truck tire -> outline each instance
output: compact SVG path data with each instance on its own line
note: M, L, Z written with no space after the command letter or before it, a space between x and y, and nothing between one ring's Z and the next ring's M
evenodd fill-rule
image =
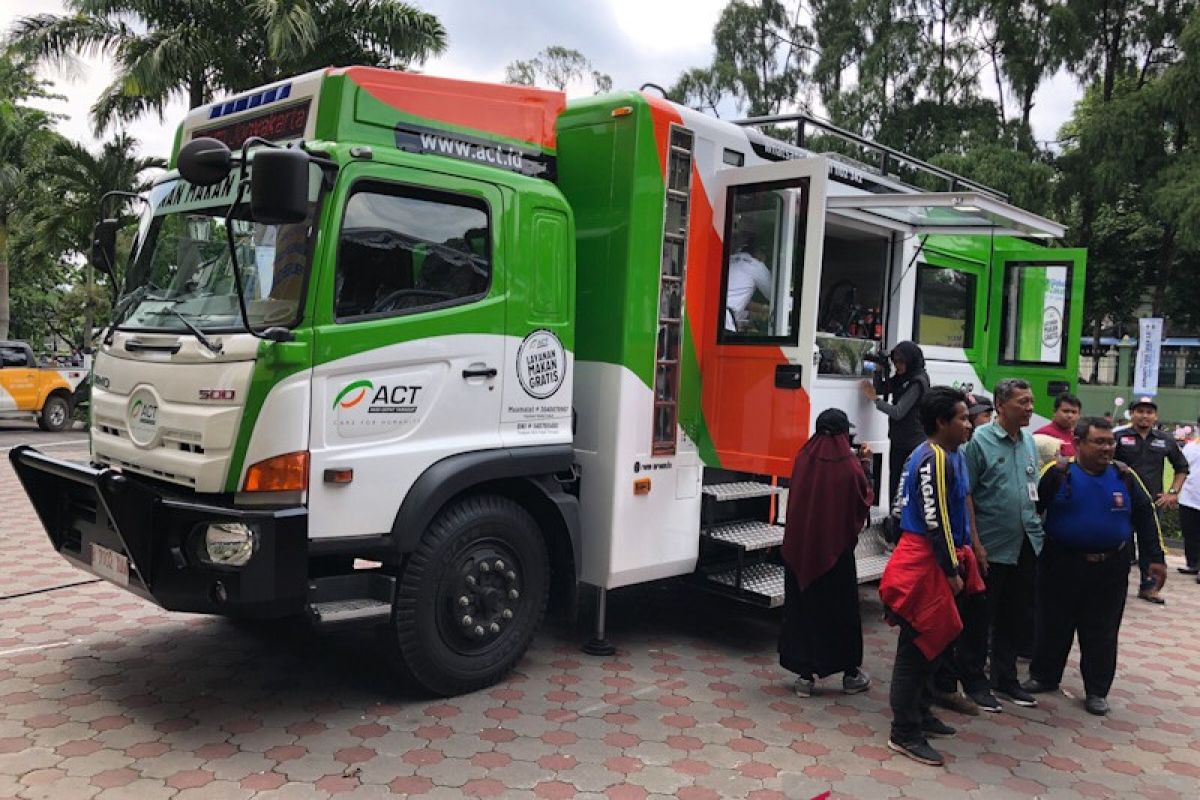
M51 432L60 432L67 429L72 422L71 411L68 401L60 395L54 394L47 398L41 410L38 420L39 427L44 431Z
M544 617L549 591L549 559L538 524L524 508L508 498L481 494L455 501L435 516L403 568L397 587L390 637L400 673L433 694L449 696L475 691L498 682L514 668L529 646Z

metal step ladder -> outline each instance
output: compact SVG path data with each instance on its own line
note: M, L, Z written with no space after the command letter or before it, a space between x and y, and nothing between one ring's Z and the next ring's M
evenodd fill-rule
M860 584L879 580L890 557L891 549L884 537L884 528L889 516L888 510L872 506L866 528L860 534L855 553L857 578ZM778 521L782 524L786 522L786 514L788 490L783 489L780 501L781 514Z
M700 588L762 607L773 608L781 606L784 598L784 568L777 561L778 548L783 539L784 527L772 521L772 511L778 511L778 499L786 490L750 476L727 474L719 476L728 480L704 484L703 495L701 540L702 550L701 562L691 582Z
M777 608L784 603L785 568L779 560L778 551L784 536L788 490L763 481L735 475L731 481L705 484L702 489L705 501L702 513L701 562L691 582L698 587L762 607ZM882 534L889 514L883 509L872 508L867 526L859 537L854 553L859 584L877 580L881 577L891 553ZM769 519L773 501L775 520Z

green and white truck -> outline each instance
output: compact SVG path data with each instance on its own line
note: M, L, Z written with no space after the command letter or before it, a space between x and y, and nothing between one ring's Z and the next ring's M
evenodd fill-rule
M89 464L18 448L9 455L54 547L71 562L170 610L258 618L306 615L318 626L378 626L403 672L432 693L456 694L494 683L518 663L549 607L570 607L581 586L599 589L596 651L602 651L604 591L675 576L768 607L782 602L780 492L817 413L833 405L847 410L878 458L877 482L888 486L886 422L863 398L858 385L887 348L908 337L923 345L934 381L983 387L1006 375L1032 380L1040 414L1077 373L1084 253L1047 246L1064 228L1013 206L996 192L863 141L881 160L874 168L769 137L752 125L717 120L650 94L625 92L567 102L561 93L361 68L330 68L286 80L190 111L178 130L171 168L147 193L117 316L94 361ZM897 177L897 164L947 182L947 191L922 192ZM96 253L102 268L113 256L114 222L97 225ZM866 545L859 578L878 576L886 556Z

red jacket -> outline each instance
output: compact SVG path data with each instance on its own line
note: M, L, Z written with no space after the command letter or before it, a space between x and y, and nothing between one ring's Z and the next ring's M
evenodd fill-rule
M882 602L889 611L889 623L896 624L896 617L909 624L916 633L915 642L927 659L933 661L956 639L963 629L963 623L947 578L935 558L928 538L921 534L904 534L890 558L881 580L879 591ZM965 571L963 592L973 594L983 592L985 587L973 552L969 547L959 547L956 552L960 565Z

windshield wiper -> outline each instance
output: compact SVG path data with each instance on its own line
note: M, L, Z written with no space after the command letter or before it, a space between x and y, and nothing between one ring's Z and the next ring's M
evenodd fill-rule
M118 327L124 320L125 314L131 307L135 307L143 300L166 300L166 297L149 293L153 291L164 291L159 287L150 282L137 288L120 299L114 308L112 319L102 339L103 345L111 345L113 335Z
M159 309L159 313L170 313L177 317L183 324L195 337L200 343L214 354L219 355L223 352L223 346L219 343L215 343L206 337L202 331L189 320L171 304Z

